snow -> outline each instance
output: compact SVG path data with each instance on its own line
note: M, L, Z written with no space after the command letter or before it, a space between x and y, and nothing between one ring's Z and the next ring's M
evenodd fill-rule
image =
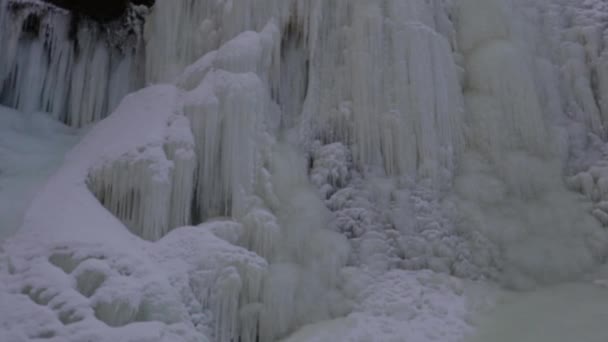
M357 293L354 300L358 303L356 310L345 317L304 327L284 342L311 341L411 341L420 342L443 341L461 341L469 332L470 328L465 322L467 310L462 283L458 280L428 271L417 272L393 270L376 279L358 270L347 270L353 273L352 286Z
M2 122L33 122L32 138L14 137L23 130L2 125L0 145L12 158L48 130L52 161L35 154L21 159L24 170L34 163L49 171L74 140L72 131L30 111L40 109L38 101L53 89L46 111L75 127L95 123L44 184L25 181L37 194L14 188L7 200L22 195L23 222L10 218L19 229L0 249L0 339L22 341L41 339L60 341L362 341L463 342L477 329L483 341L502 335L525 340L526 323L565 319L560 313L580 303L580 316L595 325L602 306L586 305L592 296L604 301L603 276L588 277L608 256L608 151L605 144L606 90L605 5L598 1L451 0L317 1L223 1L159 0L146 20L143 49L118 56L95 32L81 31L83 60L75 62L63 55L49 57L55 63L33 63L45 57L45 37L23 39L23 18L13 18L3 10L0 25L16 25L0 34L0 45L14 43L0 62L0 79L10 78L0 98L22 111L0 110ZM66 27L64 13L47 11L51 36ZM138 71L150 86L119 99L136 80ZM475 302L486 295L495 308L485 320ZM523 317L506 334L500 332L511 313ZM69 79L55 81L56 68L72 69ZM502 287L524 292L508 293L514 304L501 303ZM559 338L574 332L557 325L549 327ZM602 325L593 326L589 336L602 332Z

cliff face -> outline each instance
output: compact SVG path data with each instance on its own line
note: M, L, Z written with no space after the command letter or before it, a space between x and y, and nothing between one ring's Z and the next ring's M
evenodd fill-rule
M129 3L136 5L144 5L150 7L154 4L155 0L107 0L102 2L73 0L44 0L47 2L71 11L85 15L99 21L108 21L116 19L123 15L127 9Z

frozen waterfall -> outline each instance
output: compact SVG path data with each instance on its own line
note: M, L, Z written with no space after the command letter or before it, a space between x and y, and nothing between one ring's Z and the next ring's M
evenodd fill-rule
M121 17L105 22L37 0L0 0L0 185L0 321L0 341L122 341L187 342L358 341L453 342L602 340L608 333L598 317L607 316L608 200L608 4L602 0L159 0L150 8L130 1ZM551 331L543 336L533 326Z

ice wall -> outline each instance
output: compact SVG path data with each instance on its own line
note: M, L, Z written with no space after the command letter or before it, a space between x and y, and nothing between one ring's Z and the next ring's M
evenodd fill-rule
M263 1L255 4L248 2L195 2L181 1L176 5L159 1L146 27L148 38L147 80L152 81L175 78L175 71L194 61L195 57L214 49L244 29L260 30L272 18L278 23L281 45L272 57L272 67L266 69L262 78L270 84L275 99L284 111L281 123L288 128L298 125L303 116L314 123L315 134L328 142L343 141L353 144L357 161L362 165L376 165L384 170L384 174L430 177L437 183L442 183L442 172L453 173L455 154L462 149L462 133L458 123L462 118L463 102L458 83L458 71L451 54L453 35L449 30L447 13L440 8L439 2L428 5L420 1L405 2L397 1L358 2L340 1L329 3L317 1Z
M219 301L213 316L213 336L218 341L230 341L236 338L252 342L259 338L270 341L283 337L302 325L333 317L344 312L348 306L338 290L338 271L347 261L349 247L344 238L338 234L327 230L330 215L317 192L308 182L305 156L297 148L282 140L276 120L281 117L280 108L272 101L270 85L262 80L268 79L279 36L277 27L270 22L261 32L246 31L201 58L176 78L177 88L166 89L162 107L155 106L153 112L164 113L167 127L148 134L161 134L162 144L151 143L135 148L132 143L120 142L91 159L90 170L86 183L98 200L136 235L146 240L163 242L167 233L182 225L198 224L202 221L228 216L243 226L240 232L214 232L220 236L263 257L269 265L261 286L256 280L241 276L229 269L219 270L218 287L224 288L215 300ZM127 97L115 115L130 117L128 126L137 123L136 115L144 114L134 106L143 95Z
M53 117L71 126L80 127L100 120L113 110L123 96L141 85L138 75L138 61L140 54L142 14L132 8L122 19L104 25L44 3L27 1L1 0L0 5L0 44L4 51L0 59L0 103L24 112L41 111L52 113Z
M560 158L560 148L569 142L557 133L554 125L561 120L568 107L580 99L560 103L560 92L545 85L539 86L548 74L552 78L569 77L567 72L559 74L556 67L548 69L536 66L551 63L534 52L528 44L526 35L535 35L518 6L510 2L462 0L458 2L458 43L464 58L465 78L464 91L469 129L466 136L469 147L462 160L462 170L457 177L455 189L460 198L458 203L463 209L466 225L478 227L502 248L503 279L512 286L525 287L538 282L544 283L571 278L587 270L606 257L606 234L588 214L587 206L582 199L566 190L563 179L564 159ZM580 91L585 88L585 84L565 89L566 93ZM591 122L589 130L602 129ZM592 118L594 111L582 111Z

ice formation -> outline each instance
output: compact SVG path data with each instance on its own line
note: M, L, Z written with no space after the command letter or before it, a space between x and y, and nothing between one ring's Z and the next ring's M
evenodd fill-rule
M113 110L123 96L140 85L136 60L140 52L142 16L134 9L123 20L112 23L113 28L109 30L92 21L88 21L53 6L30 1L2 0L0 4L0 45L3 51L0 61L0 103L26 112L37 111L51 112L56 119L73 126L80 127L100 120Z
M244 1L158 0L150 12L133 9L134 20L145 20L143 32L120 37L123 28L80 22L69 36L69 13L30 1L0 0L0 45L9 47L0 59L0 101L24 113L39 110L75 127L96 122L66 157L64 163L34 197L19 231L0 248L0 300L13 310L0 312L0 340L20 342L41 339L60 341L398 341L462 341L471 330L469 298L462 279L494 282L520 290L577 279L606 260L608 249L608 154L605 145L608 111L608 55L605 24L608 8L602 1L428 0L280 0ZM144 80L148 86L121 98Z

